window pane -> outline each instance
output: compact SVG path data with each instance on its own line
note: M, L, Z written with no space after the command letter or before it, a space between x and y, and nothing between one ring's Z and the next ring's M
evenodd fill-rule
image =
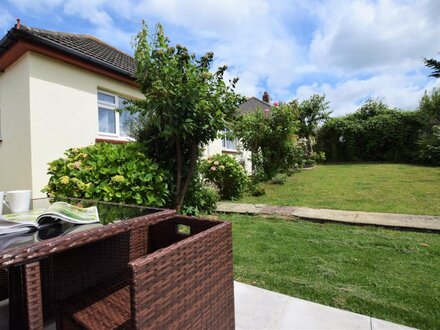
M115 116L115 111L110 109L100 108L99 109L99 132L114 133L115 135L116 131Z
M119 117L120 135L123 136L127 136L128 133L128 129L131 121L134 116L129 113L131 112L125 111L124 111L118 115L121 117Z
M114 96L100 92L98 92L98 100L101 101L109 103L115 104L116 102L115 96Z

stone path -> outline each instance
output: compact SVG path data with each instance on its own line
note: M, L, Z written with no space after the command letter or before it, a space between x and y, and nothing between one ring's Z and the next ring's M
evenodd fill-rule
M235 213L288 216L307 219L348 223L353 224L374 225L424 230L440 231L440 216L431 216L385 213L354 211L345 211L325 209L316 209L304 207L280 206L275 206L264 204L244 204L221 202L217 204L217 211L227 213Z
M335 330L405 330L414 329L408 327L347 311L311 302L255 287L238 282L234 282L235 298L235 306L236 330L255 329L267 330L274 329L303 329L318 330L322 329Z

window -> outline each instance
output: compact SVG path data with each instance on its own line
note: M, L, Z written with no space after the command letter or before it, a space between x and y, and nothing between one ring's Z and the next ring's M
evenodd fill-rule
M117 112L116 109L123 109L126 99L117 95L108 92L98 91L98 107L99 129L99 134L102 135L117 138L128 138L127 134L128 132L128 125L133 116L127 111L123 111L122 113Z
M232 138L231 140L231 130L228 130L228 129L222 132L225 134L222 139L222 149L225 150L229 150L236 151L237 149L237 140L236 138Z

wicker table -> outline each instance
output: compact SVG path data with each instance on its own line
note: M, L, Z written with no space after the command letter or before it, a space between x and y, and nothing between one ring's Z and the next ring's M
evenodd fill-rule
M104 225L88 227L84 226L79 230L74 230L63 235L45 240L20 242L0 250L0 269L7 269L10 313L10 329L42 329L44 320L43 315L52 315L55 311L55 293L59 299L80 291L112 276L119 272L124 272L129 261L134 260L147 253L148 229L149 225L156 223L175 216L175 210L155 209L97 202L101 221ZM57 281L57 271L61 270L67 266L62 262L64 254L75 254L74 250L81 252L81 260L73 261L74 271L74 276L67 277L62 281ZM34 208L49 203L48 199L33 200ZM85 207L95 203L87 201ZM70 199L74 204L79 201ZM5 280L4 271L1 280Z

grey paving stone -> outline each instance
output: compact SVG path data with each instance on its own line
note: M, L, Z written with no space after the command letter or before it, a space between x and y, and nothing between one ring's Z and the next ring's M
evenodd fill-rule
M376 319L363 315L303 300L245 284L238 282L234 282L235 292L235 305L236 329L256 329L254 330L263 329L285 329L318 330L322 329L333 330L407 330L411 328L388 322Z
M282 206L277 206L261 204L245 204L221 202L217 207L217 211L228 213L239 213L275 215L289 216L306 219L313 219L327 221L331 221L355 224L363 224L395 227L423 229L440 231L440 216L431 216L387 213L350 211L323 209L316 209L304 207Z
M320 329L333 330L370 330L370 317L318 304L295 298L291 298L288 302L283 314L279 321L276 329L305 329L316 330Z
M414 328L413 328L402 325L397 324L382 320L374 318L371 318L371 330L407 330L416 329Z
M235 308L236 326L246 329L274 329L284 310L288 297L241 283L235 281L234 285L235 293Z

